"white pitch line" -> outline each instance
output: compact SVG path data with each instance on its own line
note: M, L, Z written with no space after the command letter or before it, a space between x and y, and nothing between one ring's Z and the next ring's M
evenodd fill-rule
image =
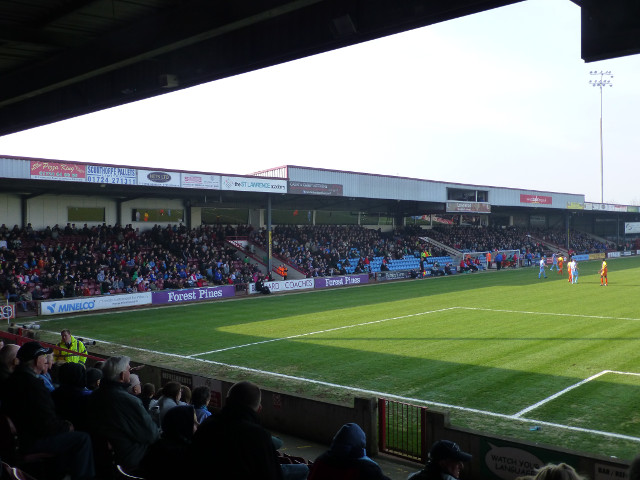
M143 348L119 344L107 341L98 340L102 343L128 349L170 357L191 360L217 366L278 378L297 381L310 384L340 389L352 392L401 401L407 403L412 402L428 406L451 409L509 420L513 420L547 426L566 430L575 431L603 436L611 438L617 438L631 441L640 442L640 438L609 432L570 426L515 416L454 405L415 398L401 396L389 393L342 385L334 383L300 377L241 366L228 364L216 361L169 353ZM615 373L628 374L625 372L611 372ZM59 333L50 331L46 333ZM630 373L635 376L640 374Z
M356 324L332 328L319 331L310 332L294 335L245 344L232 346L201 353L196 353L189 356L190 357L195 357L214 353L218 353L235 349L258 345L308 336L346 329L386 322L388 321L408 318L451 310L458 307L450 307L441 309L394 317Z
M549 316L575 317L578 318L604 319L611 320L621 320L640 321L640 318L617 317L605 316L588 315L576 314L572 314L553 312L520 311L501 309L495 309L475 307L452 307L456 308L468 310L484 311L502 313L513 313L534 315Z
M109 344L141 351L196 361L222 367L278 378L344 390L356 393L396 400L407 403L415 403L442 408L451 409L509 420L514 420L548 426L572 431L576 431L608 437L640 442L640 438L615 433L564 425L524 418L516 418L515 416L454 405L415 398L401 396L389 393L342 385L334 383L311 379L246 367L228 364L221 362L162 352L136 347L130 347L109 342L102 342Z
M530 406L513 415L514 418L517 418L539 407L548 402L553 400L570 391L603 375L612 372L609 370L604 370L588 378L583 380L560 391Z

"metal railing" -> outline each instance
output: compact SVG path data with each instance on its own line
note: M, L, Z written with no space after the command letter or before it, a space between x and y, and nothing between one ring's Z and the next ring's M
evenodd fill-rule
M426 441L427 427L427 407L417 406L380 398L378 402L379 440L379 451L388 454L424 463L428 453L428 446Z

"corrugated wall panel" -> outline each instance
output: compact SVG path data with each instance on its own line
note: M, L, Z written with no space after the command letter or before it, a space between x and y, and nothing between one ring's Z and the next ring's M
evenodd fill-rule
M498 206L538 207L547 208L561 208L566 209L570 203L584 203L584 195L484 186L472 185L397 177L338 171L289 166L288 172L290 181L325 183L343 185L343 196L389 199L424 201L431 202L447 202L447 188L484 190L488 192L490 205Z
M13 159L2 157L0 157L0 177L5 178L11 178L30 179L30 160Z

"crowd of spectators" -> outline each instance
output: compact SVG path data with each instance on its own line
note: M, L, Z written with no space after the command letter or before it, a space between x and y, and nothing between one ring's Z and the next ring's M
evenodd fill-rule
M203 226L188 230L184 225L158 226L142 232L128 225L80 227L69 223L65 227L55 226L36 232L29 223L25 228L0 226L0 293L26 310L36 301L45 298L60 298L184 288L208 285L243 285L257 281L261 274L260 264L266 261L256 251L256 247L267 252L267 229L255 229L249 225ZM518 250L523 257L529 253L534 257L566 245L566 232L552 229L526 229L514 227L437 226L425 231L418 226L402 227L390 232L358 226L274 226L272 233L272 251L275 257L309 277L325 276L349 273L371 273L373 260L382 258L381 270L387 270L391 261L408 256L446 256L448 252L422 239L426 236L460 252L472 252ZM612 247L580 232L572 232L570 253L600 252ZM229 236L248 239L248 251L241 260L237 249L224 242Z
M243 284L253 280L260 271L255 263L239 261L234 256L236 249L226 246L224 240L230 236L247 236L251 230L250 226L226 227L204 226L189 230L183 225L161 227L157 225L143 233L129 225L112 227L106 225L78 228L72 223L61 229L58 225L36 232L29 223L23 230L16 226L10 230L4 225L0 226L0 290L10 301L16 301L26 309L32 301L44 298L60 298L166 289L175 289L209 285Z
M141 388L139 379L126 356L113 356L88 368L75 357L65 357L57 363L51 390L42 379L49 369L46 365L54 351L34 340L20 346L10 344L0 347L0 413L13 422L17 433L17 446L0 452L4 460L28 470L30 466L15 453L38 456L48 472L47 479L67 476L72 480L114 478L117 469L129 476L153 480L200 477L202 472L211 471L221 478L279 480L333 480L347 478L390 480L377 463L367 455L365 433L357 423L345 423L335 435L328 449L312 461L278 452L284 443L262 426L260 420L262 392L256 384L245 380L231 386L221 409L209 411L211 390L205 386L190 388L175 381L168 382L160 388L148 383ZM408 476L407 480L460 479L474 458L451 440L437 440L431 447L424 467ZM518 480L583 480L576 470L567 463L545 465ZM637 478L637 458L629 470L631 478Z

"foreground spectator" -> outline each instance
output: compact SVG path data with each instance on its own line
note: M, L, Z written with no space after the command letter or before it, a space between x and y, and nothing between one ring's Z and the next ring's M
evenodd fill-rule
M243 381L233 385L228 393L226 403L221 412L206 419L201 425L194 436L191 462L194 469L194 478L199 472L208 471L214 472L217 477L238 480L252 480L257 478L264 480L283 479L282 471L277 459L277 455L270 433L259 424L258 414L261 409L261 392L258 386L248 381Z
M188 453L193 437L198 425L193 406L189 405L180 405L168 411L163 419L161 439L150 446L141 464L141 469L145 479L150 480L178 479L185 478L185 468L183 463Z
M53 350L43 347L36 341L26 343L17 351L17 357L20 363L8 380L2 392L1 407L2 412L13 420L18 432L21 451L25 453L48 453L55 456L55 473L61 477L69 473L72 480L94 479L95 471L91 438L84 432L74 431L74 425L57 415L52 397L40 377L39 372L43 370L46 357Z
M159 438L159 429L143 406L141 400L127 392L130 378L130 359L126 356L118 356L107 359L102 368L103 378L98 389L89 396L88 409L96 414L89 416L88 421L90 432L108 440L113 448L116 462L132 472L137 469L148 447Z
M633 460L630 465L628 472L628 480L640 480L640 455L637 455Z
M311 468L308 480L345 480L354 478L376 480L390 480L384 474L378 464L366 455L366 435L360 426L354 423L347 423L341 427L335 436L328 451L316 459Z
M0 393L6 389L4 385L14 371L19 362L17 358L17 353L20 348L17 344L5 344L0 350Z
M573 467L565 463L561 463L557 465L553 464L549 464L537 470L536 475L532 476L519 477L515 480L584 480L584 478L577 473Z
M424 469L409 476L407 480L443 480L458 479L464 467L464 463L469 461L472 457L469 453L463 452L456 443L448 440L441 440L434 443L429 453L428 459Z

